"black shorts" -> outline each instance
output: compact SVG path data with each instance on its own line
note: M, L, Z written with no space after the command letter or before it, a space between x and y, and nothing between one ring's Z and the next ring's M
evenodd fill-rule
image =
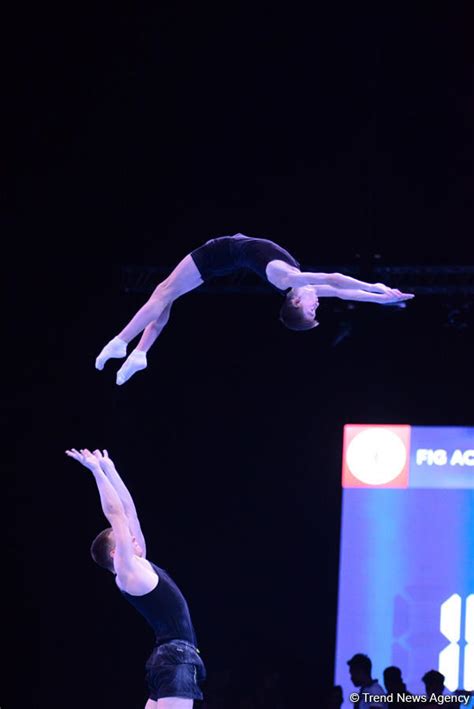
M234 247L235 242L240 238L237 236L227 236L214 238L207 241L201 246L190 252L190 254L204 282L205 282L216 276L224 276L232 273L239 269L239 265L236 262L236 255Z
M205 667L196 648L188 642L180 640L173 640L156 647L148 659L146 666L146 681L150 700L156 700L166 697L198 699L203 699L203 695L198 683L205 679L206 675Z

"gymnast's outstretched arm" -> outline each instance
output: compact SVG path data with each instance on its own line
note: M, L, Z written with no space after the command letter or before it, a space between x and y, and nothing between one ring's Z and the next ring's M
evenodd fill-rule
M293 288L297 288L309 285L318 287L322 286L327 287L331 287L340 290L348 289L353 290L361 290L369 293L388 294L392 295L395 290L381 283L372 284L340 273L308 272L302 272L298 269L282 261L276 261L270 262L268 275L271 282L281 289Z
M129 528L132 535L143 550L143 555L146 556L146 544L133 499L128 489L119 474L112 459L109 456L107 450L101 451L96 449L93 454L99 462L101 469L104 473L114 488L118 495L122 504L125 515L127 519Z
M70 449L65 452L70 457L76 460L91 471L95 479L100 497L102 509L112 528L114 537L113 564L119 587L124 590L135 595L143 595L153 589L158 582L157 575L149 564L140 562L139 556L146 560L143 535L138 530L142 538L137 538L131 525L130 504L136 517L136 513L132 499L106 452L102 454L98 449L92 453L87 449Z
M325 273L297 272L288 274L288 283L290 287L295 287L307 285L320 285L331 286L338 289L349 289L353 290L358 289L371 293L385 293L394 290L381 283L370 283L339 273Z
M102 510L109 522L111 522L111 516L123 513L123 507L119 495L105 474L101 467L98 457L87 449L83 449L77 450L73 448L66 451L66 454L79 462L93 473L97 486L101 502Z
M103 513L112 527L114 533L116 549L114 564L118 576L127 574L133 563L134 553L133 540L128 525L121 500L118 493L102 469L98 457L87 449L76 450L75 448L66 451L67 455L76 460L91 471L94 477L99 494Z
M318 297L336 297L345 300L372 302L382 304L387 304L400 302L413 298L415 294L403 293L397 289L391 289L384 286L385 290L381 292L374 292L368 291L358 288L340 288L324 285L314 287L315 292Z

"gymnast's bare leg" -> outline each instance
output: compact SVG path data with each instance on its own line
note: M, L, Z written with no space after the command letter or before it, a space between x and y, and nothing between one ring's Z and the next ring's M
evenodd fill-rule
M147 366L146 353L155 341L168 321L172 304L177 298L202 284L203 280L191 256L187 255L166 279L158 285L148 300L140 309L122 331L105 346L97 357L95 367L101 371L108 359L125 357L128 343L144 330L143 335L137 347L130 355L117 374L117 384L122 384L126 381L137 371L143 369Z

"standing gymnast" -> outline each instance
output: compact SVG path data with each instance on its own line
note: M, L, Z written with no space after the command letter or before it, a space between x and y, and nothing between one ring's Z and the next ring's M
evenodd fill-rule
M139 310L125 328L104 347L96 359L96 368L102 370L106 361L111 358L122 358L126 356L128 343L143 331L141 339L117 373L116 382L119 386L124 383L136 372L147 367L146 354L168 321L172 304L176 299L214 277L229 274L239 269L250 269L285 295L285 299L280 309L280 319L285 326L293 330L300 331L312 329L318 325L315 316L320 297L335 297L347 300L372 302L382 304L396 303L410 299L415 295L390 288L381 283L370 284L339 273L321 273L301 272L298 263L289 252L270 240L236 234L212 239L186 256L165 280L158 285L147 302Z
M96 563L115 574L117 586L123 596L146 620L155 631L155 647L146 664L146 679L149 696L145 709L193 709L193 700L204 698L198 683L205 678L205 669L196 646L196 639L187 603L179 588L165 571L146 559L146 545L132 497L124 484L107 452L70 449L65 453L78 461L93 473L98 489L103 511L111 526L100 533L94 540L91 547L91 554Z

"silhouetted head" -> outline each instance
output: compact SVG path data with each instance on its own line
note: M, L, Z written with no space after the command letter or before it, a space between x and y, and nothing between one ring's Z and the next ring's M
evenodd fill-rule
M430 670L423 675L422 680L425 685L427 695L431 695L433 693L439 695L443 694L444 686L444 682L445 678L443 674L436 670Z
M288 328L295 331L300 331L314 329L319 323L315 318L315 314L318 307L319 303L315 290L312 286L303 286L305 287L291 289L287 294L280 310L280 321Z
M388 693L394 693L404 691L405 687L403 682L400 668L394 666L390 666L385 669L383 675L385 687Z
M91 555L94 561L103 568L115 573L114 561L115 549L115 542L114 533L112 528L107 528L98 534L93 541L90 549ZM143 551L133 535L131 535L131 541L135 556L143 556Z
M370 659L366 654L357 653L347 662L351 679L354 685L360 687L368 685L371 681L372 664Z

